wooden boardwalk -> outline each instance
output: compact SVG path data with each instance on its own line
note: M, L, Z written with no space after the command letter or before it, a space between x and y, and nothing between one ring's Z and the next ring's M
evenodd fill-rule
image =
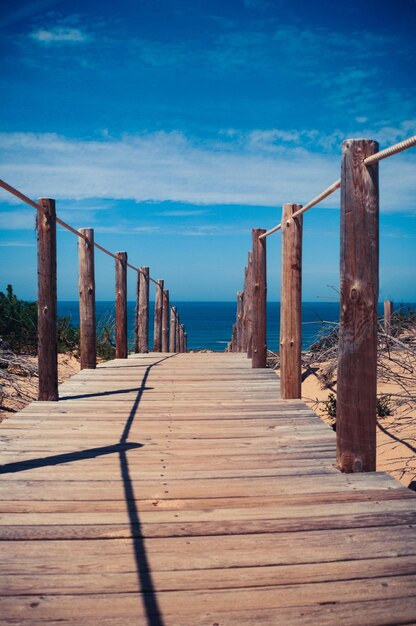
M105 363L96 370L84 370L61 386L59 403L33 403L0 426L2 475L0 482L1 593L0 624L104 626L134 625L155 626L339 625L416 624L416 495L384 473L345 475L334 469L335 434L300 401L280 401L278 380L272 370L253 370L243 354L150 354Z

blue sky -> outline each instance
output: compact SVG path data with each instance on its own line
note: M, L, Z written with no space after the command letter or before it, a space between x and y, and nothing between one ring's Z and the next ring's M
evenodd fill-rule
M1 59L0 177L32 197L56 197L58 214L75 227L94 227L97 241L112 250L127 250L133 265L149 265L154 278L164 278L174 299L232 300L241 287L252 227L269 228L279 222L282 202L305 203L339 177L341 141L351 136L378 139L382 148L416 133L415 88L415 54L416 0L331 2L327 0L228 0L170 0L106 1L2 0L0 51ZM380 163L381 209L381 248L380 299L416 301L416 185L416 149ZM304 301L333 295L339 281L339 194L335 194L304 217ZM33 209L0 192L0 239L1 289L11 281L20 297L36 298L36 254ZM75 299L77 291L75 236L59 231L59 299ZM270 300L280 298L280 234L268 238L268 283ZM97 252L97 298L113 298L113 260ZM129 292L133 298L134 276L129 277Z

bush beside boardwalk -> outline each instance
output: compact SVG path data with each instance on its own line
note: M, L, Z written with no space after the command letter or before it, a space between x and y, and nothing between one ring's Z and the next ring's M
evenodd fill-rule
M413 309L401 308L392 316L391 337L385 334L381 323L378 341L377 430L377 470L388 472L407 486L416 487L416 346L416 314ZM330 333L314 344L309 352L303 355L303 373L302 398L328 425L334 426L333 411L337 388L337 353L338 329L335 325Z
M12 413L20 410L29 403L37 398L38 375L37 356L37 302L29 302L20 299L14 294L12 285L7 285L6 292L0 292L0 422ZM69 316L60 316L57 321L58 357L58 378L60 383L69 378L80 370L79 355L79 328L72 325ZM100 360L107 360L113 358L115 353L113 338L114 330L112 322L108 322L98 329L97 355Z

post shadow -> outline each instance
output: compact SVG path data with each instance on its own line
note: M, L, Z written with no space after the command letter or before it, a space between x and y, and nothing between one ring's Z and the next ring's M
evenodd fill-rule
M142 597L148 626L164 626L164 622L157 599L157 595L152 578L150 565L147 555L143 537L139 513L135 496L133 484L130 474L127 456L127 452L123 447L126 443L138 409L143 394L146 389L146 385L151 369L159 364L176 355L171 355L161 359L155 363L146 368L139 391L124 428L119 443L122 446L119 452L120 465L126 502L130 523L131 533L136 564L136 568L138 580L142 593Z
M157 597L152 578L150 564L147 556L138 508L135 497L133 483L130 474L127 455L128 450L141 448L143 444L127 441L142 398L145 391L153 388L145 386L151 369L166 360L175 357L175 354L163 358L147 367L143 375L142 384L134 389L138 391L137 396L131 409L118 444L88 449L82 451L66 453L0 465L0 474L6 474L81 460L90 459L110 454L118 453L125 497L131 532L138 582L140 587L146 614L147 626L164 626L162 615L158 604ZM98 395L110 395L117 392L106 392ZM98 394L90 394L83 397L94 396ZM80 396L72 396L73 399Z

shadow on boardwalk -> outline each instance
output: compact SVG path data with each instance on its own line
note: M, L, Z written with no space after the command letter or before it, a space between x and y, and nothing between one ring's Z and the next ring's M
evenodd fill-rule
M104 396L137 391L137 394L118 443L113 445L98 447L80 451L55 455L0 465L0 474L14 473L32 469L69 463L80 460L84 460L117 453L119 458L122 479L132 538L139 587L145 610L148 626L164 626L163 619L158 605L157 596L152 579L150 566L147 556L141 529L140 517L135 496L133 482L130 475L127 452L133 449L141 448L144 444L127 441L141 401L145 391L152 389L146 386L150 371L164 361L176 355L170 355L146 367L141 384L133 389L107 392L98 394L88 394L84 396L70 396L60 399L65 400L92 397L99 395Z

